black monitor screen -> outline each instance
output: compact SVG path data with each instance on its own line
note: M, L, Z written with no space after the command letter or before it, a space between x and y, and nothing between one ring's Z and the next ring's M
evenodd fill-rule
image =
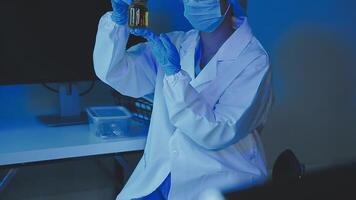
M111 9L111 4L109 0L61 0L57 1L51 0L0 0L0 84L26 83L47 82L56 82L90 80L95 78L93 66L92 56L98 22L100 18L103 14Z

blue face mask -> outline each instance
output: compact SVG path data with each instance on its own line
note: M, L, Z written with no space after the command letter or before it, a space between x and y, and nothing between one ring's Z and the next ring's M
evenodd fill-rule
M226 15L230 8L230 3L224 15L221 14L220 1L221 0L204 0L200 1L194 0L184 0L184 15L195 29L196 29L203 32L212 32L217 29L224 19Z

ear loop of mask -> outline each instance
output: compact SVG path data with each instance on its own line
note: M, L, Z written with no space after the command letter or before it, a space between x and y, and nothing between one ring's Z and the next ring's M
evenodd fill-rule
M229 3L228 7L225 12L223 16L225 17L230 9L231 7L231 3Z
M231 3L229 3L229 4L223 16L225 17L223 18L225 18L227 14L231 7ZM234 25L233 24L233 26L234 26Z

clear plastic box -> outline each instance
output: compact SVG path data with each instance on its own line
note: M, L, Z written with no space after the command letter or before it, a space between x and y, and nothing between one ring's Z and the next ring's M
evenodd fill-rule
M116 137L123 136L127 133L129 124L129 119L133 116L125 107L117 106L105 106L103 107L93 107L87 108L86 112L87 110L90 131L99 137L104 138L111 138Z

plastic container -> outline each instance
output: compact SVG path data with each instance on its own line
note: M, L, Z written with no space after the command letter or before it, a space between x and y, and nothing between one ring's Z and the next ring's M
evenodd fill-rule
M133 115L124 107L118 106L109 106L107 107L93 107L87 108L87 111L90 131L99 137L104 138L111 138L115 137L124 136L128 132L129 120Z

